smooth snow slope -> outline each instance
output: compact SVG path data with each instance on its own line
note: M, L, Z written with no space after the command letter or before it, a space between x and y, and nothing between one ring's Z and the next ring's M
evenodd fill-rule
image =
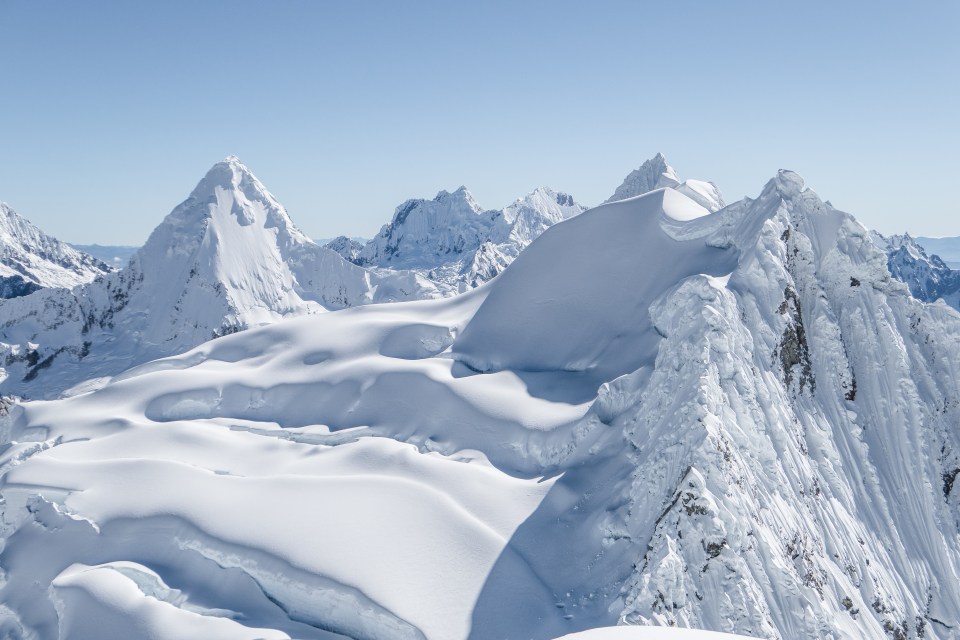
M0 424L4 543L3 630L48 639L99 614L135 624L144 615L163 615L175 626L194 613L243 625L241 638L268 628L291 637L418 638L547 638L622 623L700 628L766 638L952 638L960 624L960 496L952 485L960 470L960 314L945 305L920 303L886 271L886 255L854 219L819 200L792 172L780 172L759 195L710 213L673 189L603 206L548 229L501 277L459 298L357 308L294 319L214 340L180 355L140 365L97 391L65 400L19 404ZM599 262L597 244L617 248Z
M736 266L736 252L705 246L701 240L675 242L660 228L663 221L689 221L707 215L708 211L673 189L661 189L645 196L601 207L550 229L503 274L454 347L454 353L472 368L485 372L503 370L580 372L589 379L592 393L602 383L653 361L659 339L645 310L669 288L685 277L700 273L723 277ZM570 259L573 246L577 255L590 256L587 260ZM517 327L536 327L536 331L517 331Z

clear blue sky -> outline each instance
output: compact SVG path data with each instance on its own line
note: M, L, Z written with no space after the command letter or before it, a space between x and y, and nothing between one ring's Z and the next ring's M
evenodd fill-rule
M960 173L960 2L577 2L356 2L218 0L149 2L0 0L0 197L52 234L68 241L139 244L170 209L184 199L211 164L236 153L287 207L295 221L311 236L373 235L403 200L466 184L485 208L501 207L542 183L570 193L586 204L600 203L640 162L661 150L682 176L715 180L729 201L757 193L778 168L796 169L819 194L882 232L909 230L920 235L960 235L957 180Z

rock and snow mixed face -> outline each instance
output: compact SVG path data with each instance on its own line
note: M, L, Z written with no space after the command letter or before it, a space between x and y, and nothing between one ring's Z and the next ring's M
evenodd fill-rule
M50 639L103 617L120 626L153 623L158 638L202 619L215 632L234 637L468 638L547 638L619 622L696 627L768 638L953 638L960 627L960 497L953 486L960 469L960 314L945 305L923 305L887 272L887 256L852 217L825 204L793 173L781 172L759 195L712 213L674 188L608 204L548 228L499 279L453 299L363 307L296 319L214 340L184 354L136 367L100 390L60 401L19 404L0 424L0 489L4 502L0 620L5 630ZM573 268L571 256L604 256Z
M187 199L168 215L124 269L77 288L47 290L0 305L0 341L5 352L3 392L48 398L90 378L114 375L134 364L182 351L217 336L289 317L374 302L440 297L436 287L416 274L405 272L372 273L315 244L294 225L286 211L240 161L232 157L213 166Z
M42 288L63 287L68 288L91 281L98 276L108 273L111 269L104 263L46 234L15 211L5 203L0 202L0 299L20 297Z
M587 208L575 202L571 196L541 187L501 210L484 210L464 186L453 192L442 191L432 200L409 200L398 207L391 222L360 250L353 262L366 266L414 269L448 290L459 291L478 286L499 274L517 255L549 226L583 212ZM341 240L335 249L353 252Z

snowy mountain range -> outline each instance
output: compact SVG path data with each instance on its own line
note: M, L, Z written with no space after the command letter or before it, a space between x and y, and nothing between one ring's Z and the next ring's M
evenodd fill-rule
M240 161L232 157L215 165L187 198L168 215L122 270L103 274L94 282L61 289L47 289L0 304L0 351L3 373L0 391L30 397L53 397L80 383L104 379L141 362L178 353L218 336L288 317L364 304L441 296L435 286L417 274L402 271L374 272L351 264L332 251L315 244L295 226L284 209ZM65 255L81 255L62 244Z
M501 210L484 210L464 186L452 192L442 191L432 200L409 200L398 207L391 222L383 227L379 234L362 247L341 237L329 246L360 265L393 268L414 269L436 282L462 289L478 286L497 275L535 238L552 224L582 213L586 208L576 202L568 195L542 187Z
M409 200L397 207L391 222L383 227L377 236L365 244L343 236L325 245L357 265L412 269L441 286L454 287L460 291L478 286L498 275L534 240L550 226L578 215L588 208L566 194L543 186L499 210L484 210L465 186L452 192L442 191L432 200L417 199ZM683 193L712 212L723 206L723 200L717 187L711 183L694 180L681 181L661 153L630 174L607 202L631 198L659 188L673 188Z
M20 297L46 287L70 287L87 282L111 270L106 264L46 234L15 211L5 203L0 202L0 299Z
M374 269L363 268L302 236L270 193L234 157L216 165L123 270L70 290L45 290L0 304L8 390L61 399L3 404L0 420L0 629L13 638L100 637L107 628L121 637L457 639L539 638L707 638L703 635L602 629L617 624L689 627L761 638L950 639L960 630L960 434L960 312L916 299L944 290L937 264L907 237L883 239L820 199L794 172L781 171L753 198L725 205L712 184L682 182L659 155L629 176L611 201L588 211L559 193L541 189L501 211L484 211L464 189L401 205L390 224L357 254Z

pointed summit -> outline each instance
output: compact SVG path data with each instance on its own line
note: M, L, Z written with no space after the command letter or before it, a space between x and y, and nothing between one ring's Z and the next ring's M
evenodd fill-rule
M789 170L782 169L777 171L777 175L769 180L764 187L761 193L761 197L768 196L774 194L783 199L788 200L797 196L805 189L804 180L799 174Z
M666 188L675 189L693 200L701 206L712 212L722 208L725 204L720 192L715 183L692 179L681 181L675 170L667 162L663 154L658 152L654 157L644 162L640 167L629 174L611 197L606 200L604 204L632 198L657 189Z
M678 186L681 182L675 171L667 162L663 154L658 152L654 157L646 161L637 169L631 172L606 202L612 202L634 197L661 188L670 188Z
M258 233L277 237L263 238L267 245L279 244L285 247L312 243L306 235L296 227L283 207L246 165L235 156L230 156L213 165L195 187L188 198L174 209L153 232L138 255L147 260L152 256L162 256L163 261L171 255L193 255L202 245L215 250L221 243L214 239L230 236L234 242L243 237L252 250L264 245L251 237ZM247 230L243 231L235 229L238 225Z
M435 287L410 273L371 274L331 250L316 244L296 227L283 207L238 158L230 157L214 165L193 190L155 229L144 246L133 255L127 267L74 290L58 289L39 292L43 298L14 300L0 308L0 392L50 397L63 391L82 379L115 375L129 366L183 351L212 338L285 318L362 304L440 296Z

